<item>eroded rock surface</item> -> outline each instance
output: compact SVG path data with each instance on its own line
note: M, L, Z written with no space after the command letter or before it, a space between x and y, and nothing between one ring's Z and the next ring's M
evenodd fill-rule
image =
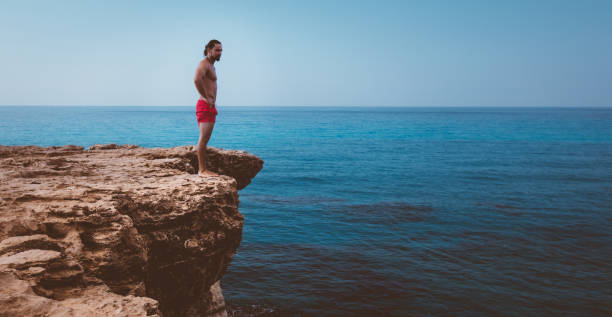
M0 146L0 301L0 316L36 316L44 312L52 316L225 316L225 310L219 282L241 240L243 217L238 210L238 190L244 188L263 167L262 160L243 151L233 151L208 148L208 168L221 176L202 178L197 175L197 159L193 147L187 146L164 149L111 144L93 146L88 150L75 146L54 147L18 146Z

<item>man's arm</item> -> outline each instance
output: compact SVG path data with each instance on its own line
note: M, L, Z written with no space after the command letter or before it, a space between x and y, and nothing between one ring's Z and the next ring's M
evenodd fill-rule
M207 96L204 83L204 79L208 69L208 65L206 61L204 60L203 60L198 67L195 74L194 83L201 97L205 99L208 104Z

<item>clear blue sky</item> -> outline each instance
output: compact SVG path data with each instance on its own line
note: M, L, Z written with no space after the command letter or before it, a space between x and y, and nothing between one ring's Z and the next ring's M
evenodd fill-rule
M525 1L457 1L225 1L52 1L2 0L0 4L0 105L194 105L198 95L193 84L194 70L201 59L204 44L214 37L222 42L224 51L221 61L216 66L219 77L218 106L248 105L375 106L612 106L612 1L575 0Z

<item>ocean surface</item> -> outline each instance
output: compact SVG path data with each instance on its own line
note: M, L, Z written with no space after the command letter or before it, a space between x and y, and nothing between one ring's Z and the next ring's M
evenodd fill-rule
M209 146L245 150L264 159L264 167L249 186L240 192L240 210L245 216L243 240L221 283L231 314L237 316L606 316L612 316L612 108L512 108L482 107L407 108L364 107L221 107ZM146 147L165 147L195 144L199 136L193 107L0 107L0 145L92 145L98 143L135 144Z

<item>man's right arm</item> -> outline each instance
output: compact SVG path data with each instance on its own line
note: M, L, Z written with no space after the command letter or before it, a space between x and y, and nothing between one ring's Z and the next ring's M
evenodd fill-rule
M198 67L195 74L194 83L201 97L208 102L207 97L207 95L205 89L204 80L206 73L207 69L207 65L205 61L202 61Z

